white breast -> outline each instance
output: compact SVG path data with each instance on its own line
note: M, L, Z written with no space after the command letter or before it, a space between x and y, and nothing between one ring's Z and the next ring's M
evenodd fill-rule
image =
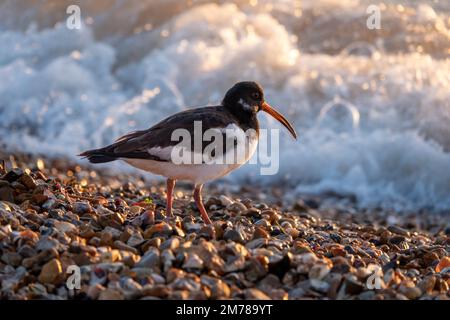
M150 154L158 156L169 161L158 161L143 159L122 159L129 164L140 169L169 178L179 180L186 180L194 183L199 184L222 177L246 163L253 155L257 148L258 138L254 131L250 131L244 132L241 128L234 124L230 124L225 128L217 130L225 131L228 140L228 134L233 130L233 136L236 134L241 136L232 150L237 155L241 155L241 158L235 157L233 158L238 161L227 162L226 160L231 158L228 153L224 157L225 161L203 163L201 164L175 164L168 159L173 147L153 148L148 150Z

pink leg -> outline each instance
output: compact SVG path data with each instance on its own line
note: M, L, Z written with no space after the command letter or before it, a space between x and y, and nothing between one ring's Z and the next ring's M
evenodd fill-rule
M167 179L167 193L166 212L168 217L172 217L173 216L172 211L173 196L173 192L176 181L176 180L171 179Z
M194 195L194 199L199 210L201 214L202 218L206 224L211 224L211 220L210 220L206 210L203 205L202 200L201 192L202 190L203 184L201 184L195 186Z

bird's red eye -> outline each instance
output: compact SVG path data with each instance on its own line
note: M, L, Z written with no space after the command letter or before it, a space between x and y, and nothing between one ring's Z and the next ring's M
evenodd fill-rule
M257 92L253 92L252 94L252 98L256 100L259 100L260 96L261 95Z

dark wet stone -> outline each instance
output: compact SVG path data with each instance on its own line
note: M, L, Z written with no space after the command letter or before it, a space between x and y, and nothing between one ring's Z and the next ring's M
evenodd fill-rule
M392 258L391 261L386 264L382 266L382 269L384 273L389 270L392 269L394 269L398 267L400 263L399 259L396 256L393 260Z
M224 233L223 238L226 240L228 240L243 244L245 241L243 236L241 233L234 229L229 229Z
M291 253L287 252L282 258L277 261L276 261L269 263L269 272L276 275L281 279L288 270L290 269L293 257Z
M35 256L37 253L35 249L28 245L24 245L19 249L18 253L24 258L29 258Z
M19 253L15 252L5 252L1 257L1 261L9 265L16 267L20 265L22 260L22 257Z
M390 232L405 236L405 237L409 237L410 235L409 231L406 230L398 226L392 225L387 228Z
M342 241L342 237L340 235L333 233L331 235L330 233L330 238L336 242L339 243Z
M204 238L208 240L215 239L216 232L214 226L212 225L204 225L200 230L198 234L198 236Z
M177 268L181 268L185 260L187 255L186 252L179 251L175 256L175 261L173 262L173 266Z
M348 245L344 247L344 251L345 250L350 254L357 254L357 253L353 248L352 246Z
M281 227L275 226L274 226L271 233L272 236L276 236L282 233L281 229L279 228Z
M394 244L397 245L404 241L405 241L406 238L403 236L394 236L390 238L389 241L390 244Z
M344 282L346 286L346 293L353 295L356 295L362 292L364 289L365 288L363 284L359 281L351 277L347 277L344 281Z
M256 208L250 208L248 209L243 211L241 214L248 217L259 218L261 217L261 210L260 210Z
M246 269L245 274L246 279L252 282L254 282L260 279L266 275L268 271L266 265L259 259L254 257L250 258L250 259L246 265Z
M92 209L91 205L87 202L84 202L78 201L73 204L73 212L80 215L91 212L92 210Z
M288 294L289 299L294 300L300 299L305 297L306 293L306 292L303 288L297 287L299 288L295 288L289 291Z
M244 290L244 296L246 300L271 300L271 298L265 294L265 293L260 290L253 288L249 289Z
M60 244L57 240L47 236L42 236L36 244L35 247L36 250L40 251L44 251L54 249L58 250Z
M253 239L264 238L264 239L268 239L270 236L268 232L262 228L260 227L255 227L255 229L253 235Z
M136 265L135 267L140 268L144 268L159 269L160 265L160 255L158 250L156 249L152 249L154 250L148 250L142 257Z
M177 238L172 238L165 241L161 244L160 249L161 251L166 249L175 250L179 247L180 243L180 240Z
M19 179L23 174L23 170L19 168L14 168L6 173L1 179L4 180L8 181L10 183Z
M29 189L33 190L34 189L38 186L37 185L33 177L30 176L30 175L26 173L22 175L18 180L20 182L26 187Z
M333 266L330 271L330 272L334 273L345 274L349 272L350 272L351 268L348 261L344 258L340 256L336 257L334 257L330 260L333 262Z
M14 196L13 189L8 186L5 186L0 188L0 200L9 202L14 203Z
M9 187L10 185L11 184L7 181L5 180L1 180L0 178L0 188L5 187Z

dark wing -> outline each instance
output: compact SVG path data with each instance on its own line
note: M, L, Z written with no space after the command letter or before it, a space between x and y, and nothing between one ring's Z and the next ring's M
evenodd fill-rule
M188 131L192 138L191 150L194 150L194 121L201 121L202 135L207 129L227 127L231 123L235 121L234 117L222 106L206 107L188 110L177 113L163 120L147 130L142 130L129 133L116 140L116 142L103 148L83 152L80 156L87 157L90 162L96 163L112 161L123 158L146 159L160 161L171 161L170 156L170 147L177 145L180 141L172 141L172 133L177 129L184 129ZM202 144L202 151L209 142L205 141Z

